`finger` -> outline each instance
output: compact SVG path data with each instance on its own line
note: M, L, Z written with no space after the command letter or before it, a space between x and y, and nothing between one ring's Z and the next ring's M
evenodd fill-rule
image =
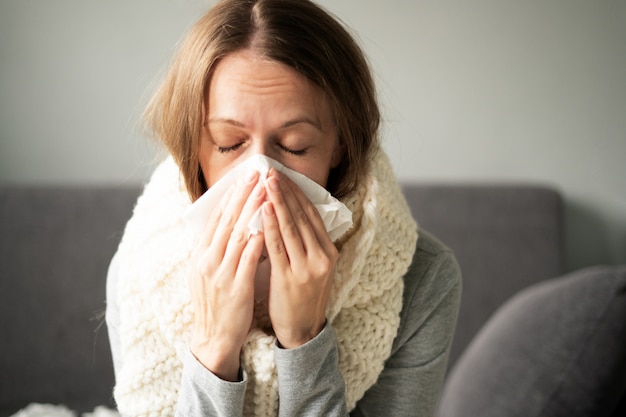
M307 234L306 219L296 199L286 186L282 184L281 178L273 169L267 179L268 196L272 204L284 246L290 258L303 256L305 252L301 234Z
M254 291L254 278L260 257L263 249L264 243L263 235L257 234L250 237L245 246L241 254L235 278L239 281L249 281L246 286L246 282L242 282L244 288Z
M257 183L249 197L245 203L240 215L228 240L227 246L224 255L224 261L232 260L231 265L235 265L240 262L240 258L244 249L248 243L250 237L248 224L253 215L260 207L265 197L265 190L263 184Z
M240 227L248 233L248 225L251 220L265 199L266 195L265 185L259 180L254 187L250 195L245 203L238 220L236 227Z
M307 226L312 230L316 240L318 243L327 248L334 245L329 235L323 220L317 208L296 183L286 176L283 176L284 182L289 188L298 202L301 209L306 216ZM311 239L311 242L304 241L306 243L312 244L314 243Z
M268 201L263 204L262 208L263 224L265 244L272 269L278 271L284 271L290 268L289 259L280 232L273 204Z
M230 200L233 194L233 187L229 188L213 211L209 215L207 220L202 230L201 238L198 246L204 248L208 247L212 241L216 230L221 218L224 208Z
M326 251L333 245L327 232L323 221L316 208L299 186L286 176L276 171L275 176L280 179L281 192L290 210L292 218L297 226L305 252L315 250L321 246Z
M224 208L221 213L220 220L218 224L212 240L210 243L210 248L219 259L223 258L227 244L230 239L233 230L239 219L241 212L253 189L258 180L259 176L258 172L254 171L244 179L237 182L233 190L233 194Z

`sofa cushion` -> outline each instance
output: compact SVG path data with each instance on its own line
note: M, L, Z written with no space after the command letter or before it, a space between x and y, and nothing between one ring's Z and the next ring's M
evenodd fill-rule
M626 386L626 267L597 267L580 271L535 285L520 293L501 307L480 331L452 370L441 397L439 417L476 416L486 417L535 416L613 416L624 394Z

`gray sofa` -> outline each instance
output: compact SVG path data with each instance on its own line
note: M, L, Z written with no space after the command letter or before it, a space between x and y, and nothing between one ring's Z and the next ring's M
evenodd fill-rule
M445 386L439 408L439 417L476 416L626 416L626 267L596 267L564 275L563 204L556 190L533 186L406 184L404 189L419 226L430 231L455 251L464 276L464 293ZM112 187L0 188L0 417L8 416L31 402L63 403L78 411L90 411L99 404L114 407L111 394L114 379L103 312L105 308L105 280L107 269L139 191L139 186Z

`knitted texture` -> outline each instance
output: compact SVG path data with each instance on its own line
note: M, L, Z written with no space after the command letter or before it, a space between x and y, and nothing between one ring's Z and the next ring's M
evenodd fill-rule
M189 292L191 243L187 241L182 216L186 208L191 204L178 168L169 157L156 170L137 203L118 250L120 268L117 288L120 312L120 335L122 367L118 374L114 394L120 413L125 416L174 416L182 372L182 359L190 341L193 315ZM353 213L354 227L336 243L339 249L339 257L326 315L335 332L339 351L339 366L345 382L347 409L352 410L368 388L374 384L390 354L400 321L399 313L402 306L403 277L411 262L417 238L417 227L394 176L386 155L381 150L372 162L370 171L358 189L344 202ZM274 353L276 338L257 327L250 332L241 354L242 366L248 376L243 415L250 416L278 416L278 384Z

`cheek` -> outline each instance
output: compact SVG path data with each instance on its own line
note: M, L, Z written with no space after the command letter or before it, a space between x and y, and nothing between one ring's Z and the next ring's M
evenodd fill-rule
M210 188L214 184L230 169L230 165L222 158L218 158L215 151L212 151L209 147L201 145L199 149L199 162L206 185Z
M291 167L289 164L285 164L290 168L301 173L325 188L327 187L330 172L333 165L333 153L334 149L331 145L323 148L319 148L307 158L300 160L291 160Z
M321 186L325 188L328 182L329 169L323 168L325 169L319 169L322 168L318 166L314 173L308 177L312 179Z
M331 169L336 167L340 161L341 157L341 153L337 145L327 147L323 154L312 167L314 174L311 178L326 189Z
M308 162L301 164L292 165L290 168L306 176L321 186L325 188L328 182L328 178L330 167L328 161L324 160L316 160L312 162Z

